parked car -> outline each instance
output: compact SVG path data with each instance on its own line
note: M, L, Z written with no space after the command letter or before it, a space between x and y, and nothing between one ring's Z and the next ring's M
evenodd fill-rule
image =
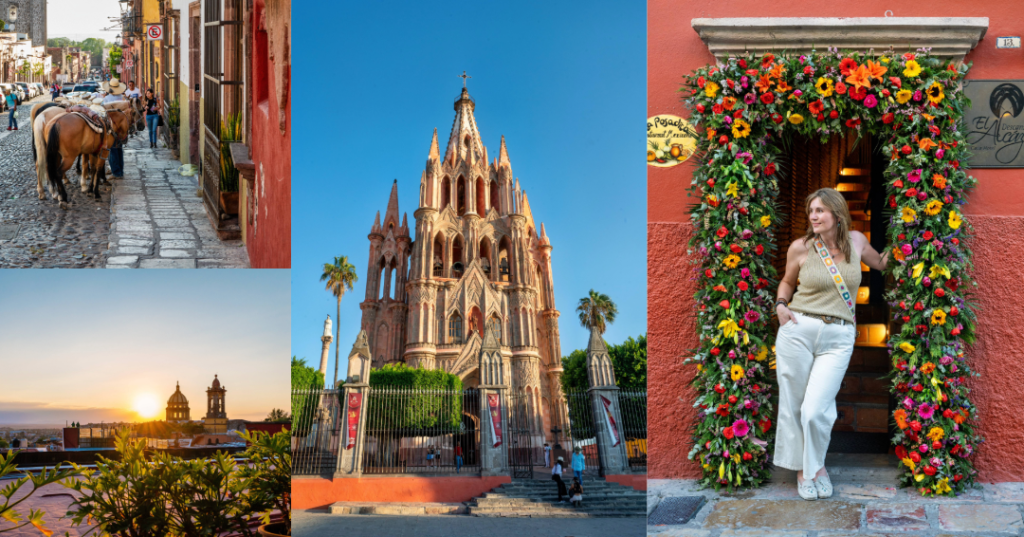
M28 100L34 98L35 96L34 92L27 83L21 82L15 82L14 84L22 90L23 95L22 100Z
M87 81L80 84L75 85L72 91L79 92L99 92L99 84L94 81Z
M61 94L65 94L69 93L73 91L76 85L75 83L71 82L65 82L61 87Z
M12 92L13 88L8 84L0 83L0 112L7 112L8 108L6 101L3 97Z
M41 83L36 82L38 83L34 83L34 85L37 89L38 95L45 95L49 93L49 92L48 88Z

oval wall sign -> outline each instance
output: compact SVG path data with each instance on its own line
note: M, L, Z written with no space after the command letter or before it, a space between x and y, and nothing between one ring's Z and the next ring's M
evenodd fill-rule
M647 164L658 167L670 167L686 161L696 149L696 132L686 119L672 115L658 115L647 119Z

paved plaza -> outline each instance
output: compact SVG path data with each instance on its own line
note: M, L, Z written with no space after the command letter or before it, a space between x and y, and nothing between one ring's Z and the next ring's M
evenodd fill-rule
M73 168L66 174L71 183L65 186L70 198L69 208L63 211L53 199L39 200L36 191L36 174L32 156L29 106L23 106L18 131L0 130L0 268L249 268L248 256L241 240L219 241L206 215L196 177L179 175L180 164L165 147L150 150L146 131L131 138L124 151L125 177L121 179L108 178L109 183L100 187L101 199L97 200L80 192L78 175ZM48 95L31 100L31 107L49 101Z
M746 536L839 537L899 535L908 537L999 536L1024 534L1024 483L983 484L981 489L972 490L956 498L923 498L912 489L901 489L886 484L834 482L834 495L828 499L808 501L798 497L795 484L788 482L770 483L763 487L729 495L698 489L694 480L649 480L648 513L667 498L685 496L704 496L706 501L694 518L684 525L647 526L648 535L652 537L723 537Z
M325 510L293 511L293 522L292 535L298 537L453 537L623 537L644 536L645 518L595 518L577 519L555 518L493 518L456 515L426 516L328 515Z

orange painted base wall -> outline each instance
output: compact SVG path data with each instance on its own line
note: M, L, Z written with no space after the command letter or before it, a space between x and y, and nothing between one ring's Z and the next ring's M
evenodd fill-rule
M629 486L639 491L647 491L647 474L639 475L626 474L624 475L609 475L605 476L606 481L610 482L614 482L625 486Z
M449 502L454 503L467 501L505 483L511 483L511 478L507 476L427 477L372 477L333 479L313 478L292 478L292 509L303 509L324 508L338 501L360 502Z

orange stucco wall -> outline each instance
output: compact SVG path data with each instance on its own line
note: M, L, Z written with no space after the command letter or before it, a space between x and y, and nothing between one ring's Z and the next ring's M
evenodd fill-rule
M647 491L647 474L638 475L624 474L622 475L606 475L605 478L607 482L614 482L624 486L628 486L640 491Z
M294 509L324 508L335 502L343 501L354 502L465 502L512 480L509 476L425 477L372 477L333 479L313 478L292 478L292 505Z
M972 381L972 399L979 409L979 433L987 441L978 447L976 461L982 481L1024 481L1024 429L1005 425L1024 394L1024 386L1014 380L1024 377L1024 363L1017 355L1020 321L1024 316L1024 294L1018 281L1020 271L999 268L1005 252L1018 252L1024 245L1024 169L977 169L970 173L980 181L964 211L978 232L971 246L975 254L979 324L977 343L968 351L979 377ZM699 476L698 466L685 458L691 446L691 426L696 418L691 407L694 395L688 384L695 366L682 367L680 356L697 344L692 316L694 285L685 247L690 232L687 189L691 180L692 166L682 165L671 168L648 167L648 298L650 478L693 478ZM947 0L898 4L869 0L854 3L793 0L788 2L688 0L648 0L648 117L663 113L689 117L679 95L682 74L715 61L690 24L691 19L701 17L881 17L888 8L898 17L989 17L989 28L985 37L966 59L974 64L968 79L1024 79L1024 52L1019 49L995 49L995 37L1024 35L1024 16L1019 1L1007 0L967 3Z

